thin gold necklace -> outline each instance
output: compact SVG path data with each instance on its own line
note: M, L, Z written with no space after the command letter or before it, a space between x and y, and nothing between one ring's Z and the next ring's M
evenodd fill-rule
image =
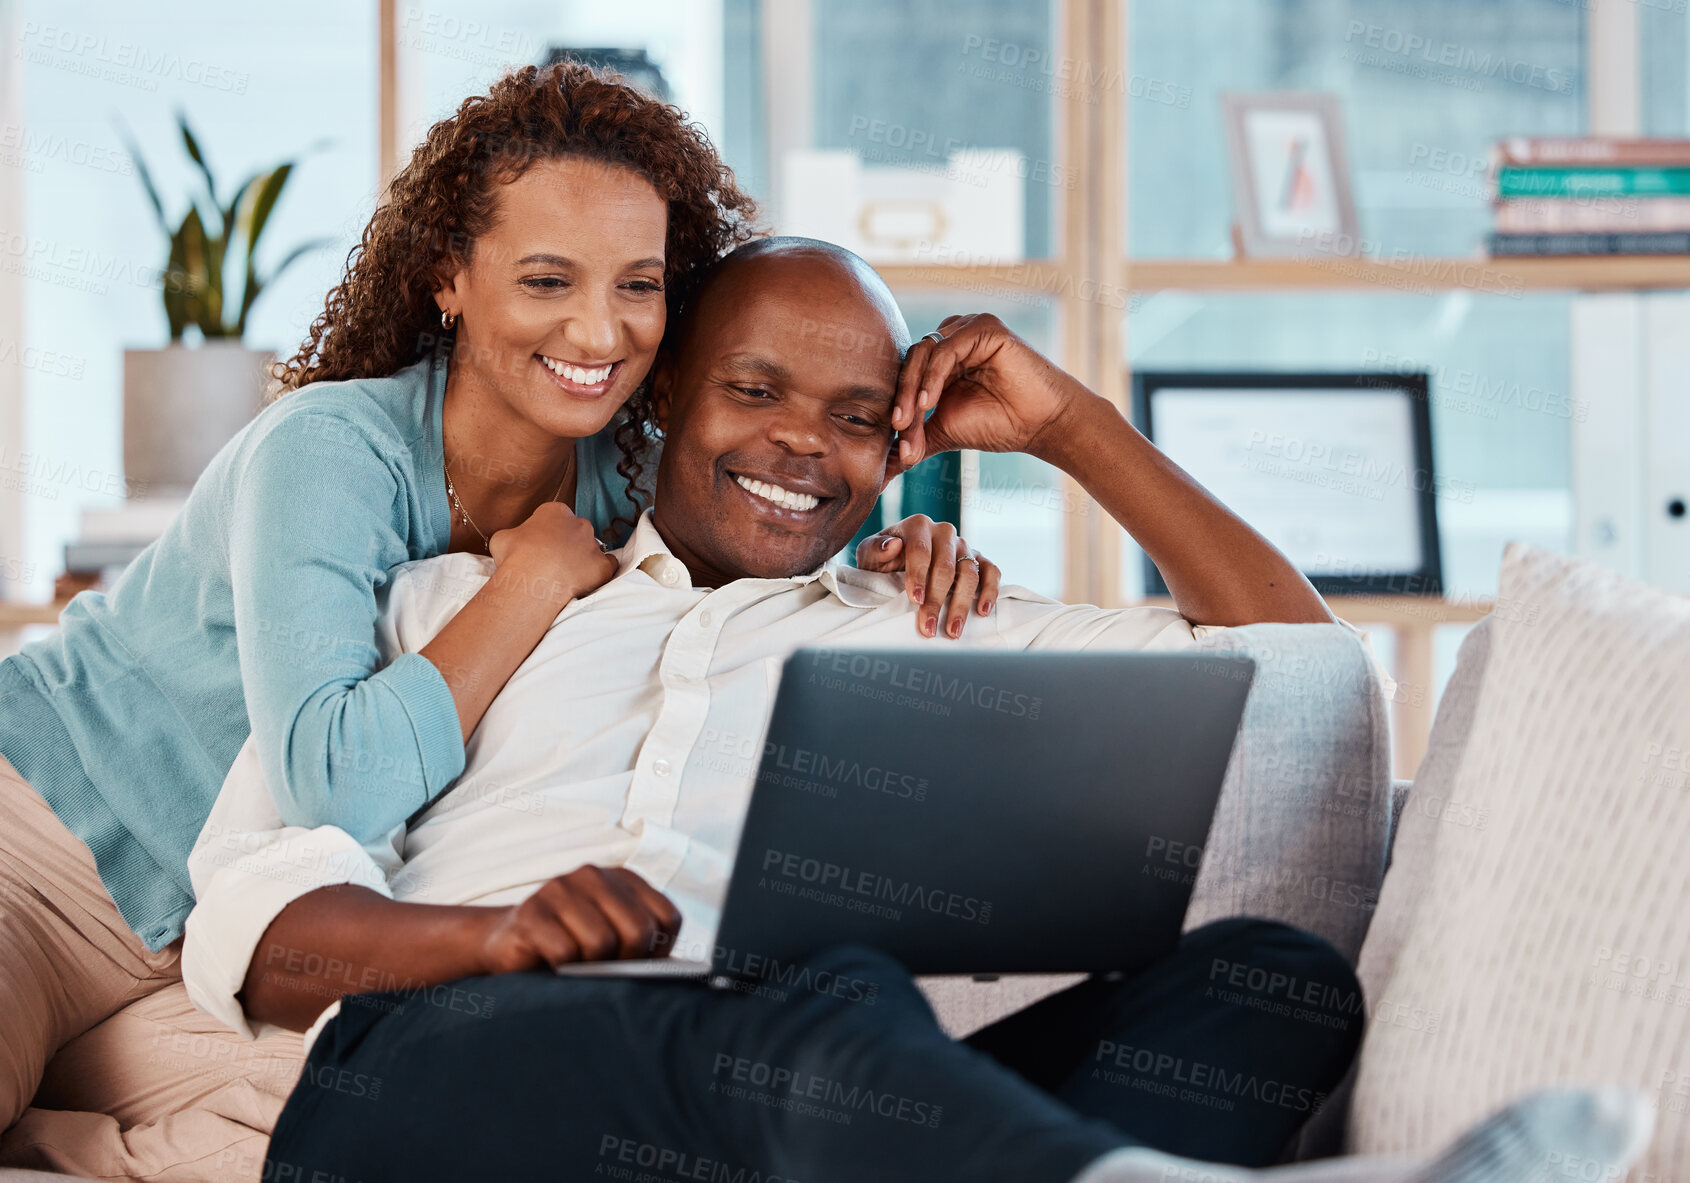
M490 553L490 541L487 535L480 529L469 515L455 489L450 474L450 462L446 461L444 468L446 487L451 504L466 525L475 531ZM566 464L564 476L550 501L558 501L571 473L572 465Z

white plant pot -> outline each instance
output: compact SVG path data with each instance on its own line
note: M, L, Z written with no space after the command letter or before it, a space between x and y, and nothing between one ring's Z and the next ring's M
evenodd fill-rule
M192 347L175 344L160 350L125 350L123 432L125 479L131 496L185 496L215 454L261 409L271 381L267 368L276 360L272 352L249 349L236 342L215 341Z

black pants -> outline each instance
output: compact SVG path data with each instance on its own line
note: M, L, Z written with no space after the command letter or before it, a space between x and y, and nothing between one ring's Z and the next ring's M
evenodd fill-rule
M349 998L318 1039L271 1140L265 1183L375 1183L379 1180L646 1180L652 1183L879 1183L898 1180L1063 1183L1108 1150L1138 1143L1197 1158L1248 1165L1271 1164L1349 1067L1365 1024L1359 984L1343 958L1318 938L1265 920L1230 920L1188 934L1177 952L1126 980L1089 979L957 1043L945 1036L907 971L876 950L830 949L774 982L727 992L685 982L569 979L540 972L469 978L429 990Z

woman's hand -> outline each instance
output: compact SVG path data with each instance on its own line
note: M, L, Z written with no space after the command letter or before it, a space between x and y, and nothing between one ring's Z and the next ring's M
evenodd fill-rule
M1039 456L1044 445L1061 438L1061 420L1078 404L1098 398L989 314L946 317L937 330L943 339L921 338L908 349L899 378L893 424L900 433L896 467L899 472L938 452L963 449L997 452L1019 451ZM914 391L915 412L907 412ZM924 421L921 414L930 408L933 414Z
M952 639L960 637L971 606L982 618L988 614L997 597L1001 575L999 568L970 548L951 523L934 521L918 513L860 542L857 552L857 567L868 571L904 573L907 594L918 607L915 623L922 636L935 637L941 608L946 608L945 634Z
M489 974L547 968L570 962L644 958L668 956L683 920L676 906L637 874L624 868L604 868L588 865L548 881L520 904L487 910L492 914L481 949L482 972Z
M517 564L531 593L554 599L557 608L600 587L616 573L618 563L599 546L591 523L558 502L547 502L539 506L522 525L495 532L489 540L489 550L497 570L509 564Z

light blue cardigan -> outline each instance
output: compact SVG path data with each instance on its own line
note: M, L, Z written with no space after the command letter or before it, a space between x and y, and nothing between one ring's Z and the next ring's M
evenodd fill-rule
M81 593L65 608L58 631L0 664L0 751L93 853L103 881L128 924L155 951L175 940L193 903L185 862L238 751L251 731L281 812L291 825L334 824L365 841L406 819L461 774L465 757L454 701L439 670L415 653L377 669L377 594L395 565L445 552L451 527L441 459L445 359L436 356L381 379L314 384L272 403L213 459L168 532L139 556L107 594ZM620 455L608 430L579 443L576 509L611 542L611 519L635 516L615 467Z

